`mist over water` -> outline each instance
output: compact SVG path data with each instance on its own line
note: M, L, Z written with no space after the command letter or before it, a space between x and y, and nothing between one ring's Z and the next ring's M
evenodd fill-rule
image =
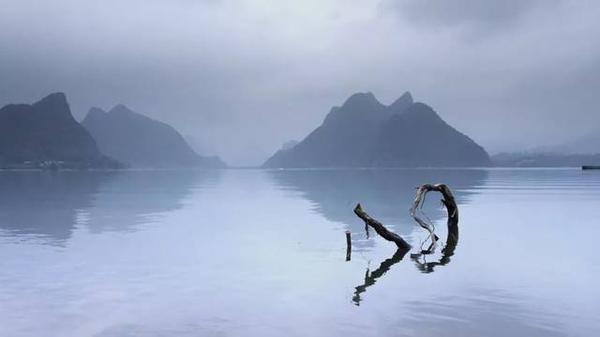
M596 222L600 215L600 174L569 169L561 170L358 169L354 170L277 170L70 172L0 172L0 335L5 336L198 336L374 336L387 335L410 336L437 335L484 336L594 336L600 333L600 291L596 285L600 270L600 261L593 246L600 229ZM413 222L408 213L417 184L443 182L452 188L460 210L459 241L450 256L443 256L441 248L433 255L413 259L427 233ZM403 256L396 254L395 246L373 233L367 240L362 221L351 213L356 201L388 227L409 240L414 249ZM445 211L439 207L437 194L427 196L425 211L434 222L439 236L445 241ZM344 230L352 230L353 249L351 261L346 262Z

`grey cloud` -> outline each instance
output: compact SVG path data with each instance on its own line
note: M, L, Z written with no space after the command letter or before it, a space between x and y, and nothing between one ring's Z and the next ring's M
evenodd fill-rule
M476 29L478 34L510 30L530 13L541 8L556 6L560 0L506 0L496 1L474 0L385 0L382 5L383 9L395 12L403 19L420 26L429 27L437 29L452 27L464 28L471 33Z

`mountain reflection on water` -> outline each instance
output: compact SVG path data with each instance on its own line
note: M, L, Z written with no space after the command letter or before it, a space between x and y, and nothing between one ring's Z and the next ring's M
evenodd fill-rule
M220 173L216 171L202 171L184 170L178 171L160 170L134 171L0 171L0 230L5 230L5 236L18 236L22 239L30 239L38 242L61 246L65 244L77 227L84 225L92 232L135 230L137 225L152 222L152 218L181 207L181 202L195 186L217 179Z

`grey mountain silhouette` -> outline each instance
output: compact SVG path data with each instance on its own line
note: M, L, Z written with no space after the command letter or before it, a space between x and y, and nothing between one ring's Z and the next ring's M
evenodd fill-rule
M73 118L64 93L53 93L33 104L13 104L7 105L0 109L0 166L34 165L45 161L64 162L66 166L90 167L109 166L117 166L116 162L102 155L95 141L86 129Z
M288 168L325 167L411 167L430 166L434 167L485 166L490 165L490 158L486 151L472 140L449 125L430 107L424 103L414 102L410 93L406 92L388 107L379 102L372 93L358 93L353 95L340 107L333 107L323 123L303 140L291 148L280 150L265 162L263 166L271 168L279 167Z
M98 108L91 108L82 123L85 128L91 133L96 140L101 151L106 154L130 166L137 167L189 167L220 168L226 165L217 157L204 157L195 153L178 131L169 125L135 112L123 105L118 105L106 112Z

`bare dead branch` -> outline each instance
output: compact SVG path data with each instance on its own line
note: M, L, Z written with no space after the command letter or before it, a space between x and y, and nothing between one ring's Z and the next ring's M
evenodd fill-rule
M409 249L412 247L404 239L395 233L390 231L382 224L378 221L372 218L364 211L359 202L354 209L354 213L365 222L365 224L371 227L383 238L387 240L395 243L401 249Z
M436 191L442 194L443 198L441 201L446 207L448 215L448 224L449 236L451 232L457 241L458 237L458 209L453 194L447 185L443 184L425 184L417 188L416 196L410 211L411 216L413 217L418 224L429 232L432 244L428 250L431 253L435 247L436 242L439 238L435 234L435 227L431 224L419 217L417 211L423 204L426 194L431 191Z

